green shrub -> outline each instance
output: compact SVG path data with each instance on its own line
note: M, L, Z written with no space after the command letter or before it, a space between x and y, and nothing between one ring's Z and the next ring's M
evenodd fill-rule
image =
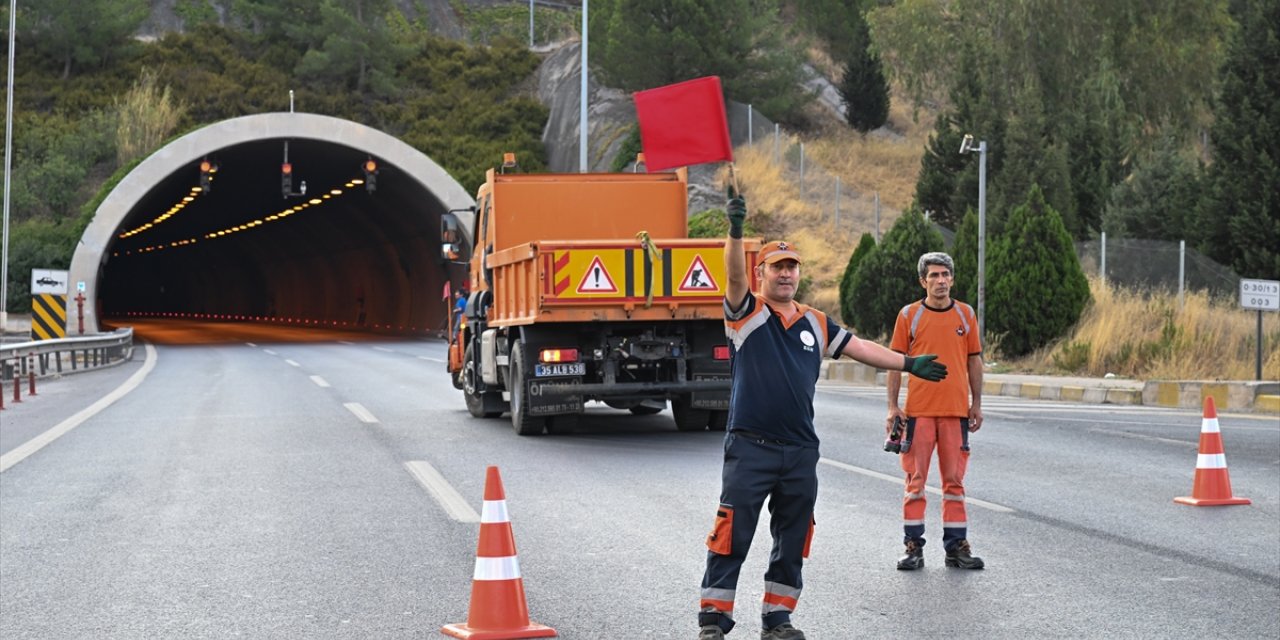
M721 209L708 209L693 215L689 217L688 230L688 238L723 238L727 236L728 230L728 223L725 211ZM760 232L753 224L750 217L744 223L744 237L760 236Z
M864 233L860 239L859 243L852 253L840 280L839 289L839 296L840 312L843 320L847 323L851 322L853 315L854 300L853 295L853 286L854 276L858 267L865 258L876 246L873 236L869 233Z
M1033 185L1026 202L1011 213L1002 235L993 243L987 271L990 277L985 317L987 332L1000 334L1004 356L1023 356L1063 335L1079 318L1090 296L1088 283L1078 261L1072 240L1057 212L1047 204L1038 186Z
M904 213L884 237L882 243L876 246L863 258L854 275L852 285L851 318L847 318L859 334L872 338L891 334L897 314L903 306L923 297L923 290L919 282L916 262L923 253L943 250L944 240L940 233L930 225L919 210L911 209Z

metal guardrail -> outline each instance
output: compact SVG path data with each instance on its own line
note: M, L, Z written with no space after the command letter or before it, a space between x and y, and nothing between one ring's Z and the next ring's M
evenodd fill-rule
M133 350L133 329L129 327L105 334L0 345L0 380L9 380L15 376L26 376L32 371L39 377L89 370L117 364L131 359Z

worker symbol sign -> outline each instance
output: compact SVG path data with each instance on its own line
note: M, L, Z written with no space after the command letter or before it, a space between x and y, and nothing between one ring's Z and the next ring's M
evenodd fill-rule
M603 264L600 256L596 255L590 264L576 290L579 293L618 293L618 288Z
M684 292L713 292L718 290L718 286L700 255L696 255L681 281L677 291Z

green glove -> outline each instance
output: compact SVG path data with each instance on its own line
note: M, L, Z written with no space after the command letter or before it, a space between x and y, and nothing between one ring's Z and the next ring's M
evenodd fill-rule
M746 208L745 199L740 195L736 194L735 190L730 186L728 192L729 199L726 205L726 212L729 223L729 237L739 239L743 237L743 227L746 215Z
M904 356L904 371L928 381L937 382L947 377L947 368L945 364L936 361L937 355L928 354L916 357Z

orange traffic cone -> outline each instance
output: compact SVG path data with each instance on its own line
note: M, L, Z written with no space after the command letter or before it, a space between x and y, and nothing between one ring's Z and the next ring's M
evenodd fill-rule
M465 624L450 624L442 627L442 633L457 638L479 640L509 640L531 638L556 637L558 633L553 629L530 621L510 520L507 512L504 493L498 468L490 465L487 470L483 507L468 619Z
M1252 504L1248 498L1233 497L1213 396L1207 396L1205 400L1204 411L1192 496L1176 497L1175 502L1197 506L1206 506Z

